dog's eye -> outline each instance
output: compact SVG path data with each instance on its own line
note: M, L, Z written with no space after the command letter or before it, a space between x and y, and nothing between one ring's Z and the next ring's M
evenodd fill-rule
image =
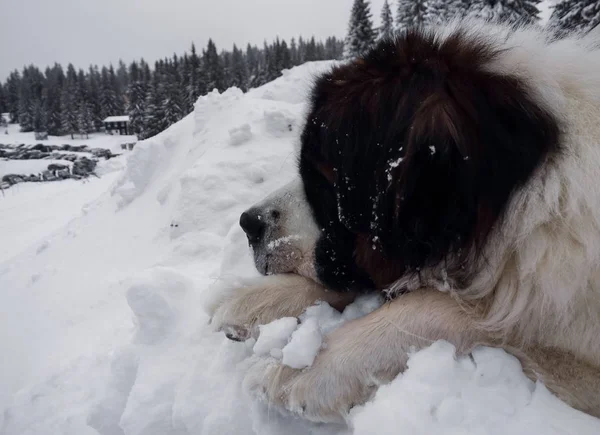
M281 215L279 211L277 210L272 210L270 213L271 218L275 220L279 219L280 215Z

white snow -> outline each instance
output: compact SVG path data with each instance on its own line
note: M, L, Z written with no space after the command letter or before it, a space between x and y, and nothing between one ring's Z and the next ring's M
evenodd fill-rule
M102 121L103 123L114 122L129 122L129 116L125 115L121 115L119 116L110 116L106 118Z
M532 384L522 374L515 359L498 350L480 349L469 359L455 359L450 345L441 342L411 356L409 370L379 391L373 402L354 410L349 427L311 424L301 419L280 415L275 409L250 400L242 386L243 375L256 356L254 339L238 344L213 331L201 307L209 287L256 276L245 236L237 224L241 212L293 177L296 170L294 152L305 107L304 102L315 73L331 65L323 61L288 70L280 79L245 94L234 89L201 97L192 114L157 137L138 143L123 165L110 163L101 179L17 185L0 198L0 431L6 435L61 434L93 435L284 434L384 434L388 433L493 434L509 433L580 434L600 433L600 422L564 405L541 385ZM289 357L298 365L310 365L319 336L378 307L382 300L364 297L340 314L326 304L317 304L301 316ZM232 147L229 131L247 123L253 135L245 142ZM267 351L271 357L285 358L289 329L281 340ZM85 143L94 148L106 138L95 136Z
M229 144L233 146L239 145L244 143L248 141L252 138L252 133L250 125L245 123L240 126L229 130L230 139L229 140Z
M301 324L299 328L293 332L290 341L282 350L282 362L283 364L296 369L303 369L311 366L322 344L322 335L317 318L311 317Z
M274 321L266 325L260 325L259 328L260 333L253 348L254 353L260 356L269 355L273 349L277 349L281 350L288 342L289 338L296 329L298 322L297 318L289 317L285 317Z

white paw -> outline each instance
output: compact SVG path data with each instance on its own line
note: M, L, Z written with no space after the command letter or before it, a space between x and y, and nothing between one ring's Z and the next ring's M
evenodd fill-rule
M342 358L344 353L332 348L325 348L317 357L312 367L302 370L294 369L284 365L273 358L257 358L244 379L244 387L252 395L285 413L292 413L315 422L342 422L346 420L351 409L355 406L363 404L372 398L380 382L363 370L360 364L355 365L352 359ZM355 355L357 363L361 355Z

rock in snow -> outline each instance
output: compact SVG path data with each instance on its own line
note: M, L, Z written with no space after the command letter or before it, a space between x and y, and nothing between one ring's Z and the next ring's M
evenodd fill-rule
M105 177L114 184L93 180L77 189L89 189L88 199L74 206L66 182L18 186L0 202L0 239L13 241L2 246L0 266L1 309L0 318L0 434L21 435L75 434L79 435L314 434L578 434L600 434L600 421L572 409L524 376L517 360L498 349L478 348L472 358L456 358L451 344L440 342L411 356L408 370L388 385L382 386L370 403L353 409L347 426L315 425L250 399L243 387L244 374L257 358L278 358L295 368L310 367L325 335L340 325L371 312L382 304L381 297L361 297L341 314L325 303L317 304L297 319L282 319L262 327L258 341L234 342L213 331L201 307L211 289L256 276L244 236L237 224L241 212L295 175L294 153L309 87L316 73L331 67L330 62L315 62L287 71L277 80L245 94L236 89L200 97L191 115L156 137L138 143L123 166L115 165ZM51 198L53 208L66 212L61 229L33 205ZM34 221L43 216L34 233L24 225L7 225L16 220Z

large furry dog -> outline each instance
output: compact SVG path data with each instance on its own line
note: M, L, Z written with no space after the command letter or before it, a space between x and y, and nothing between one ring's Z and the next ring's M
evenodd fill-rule
M256 267L267 276L226 296L213 306L214 322L233 338L242 339L256 333L256 325L284 316L296 316L319 299L341 309L359 292L383 291L390 299L382 308L331 333L312 367L301 372L268 360L257 364L246 377L246 386L272 403L316 421L339 421L355 405L367 401L380 383L388 382L405 368L408 350L426 346L438 338L450 341L461 354L480 344L502 347L520 359L529 377L542 380L557 396L578 409L600 417L600 53L597 43L585 37L554 41L537 29L516 29L470 22L437 29L406 31L395 40L382 42L361 59L336 67L316 80L301 140L299 179L244 213L240 221L253 248Z

